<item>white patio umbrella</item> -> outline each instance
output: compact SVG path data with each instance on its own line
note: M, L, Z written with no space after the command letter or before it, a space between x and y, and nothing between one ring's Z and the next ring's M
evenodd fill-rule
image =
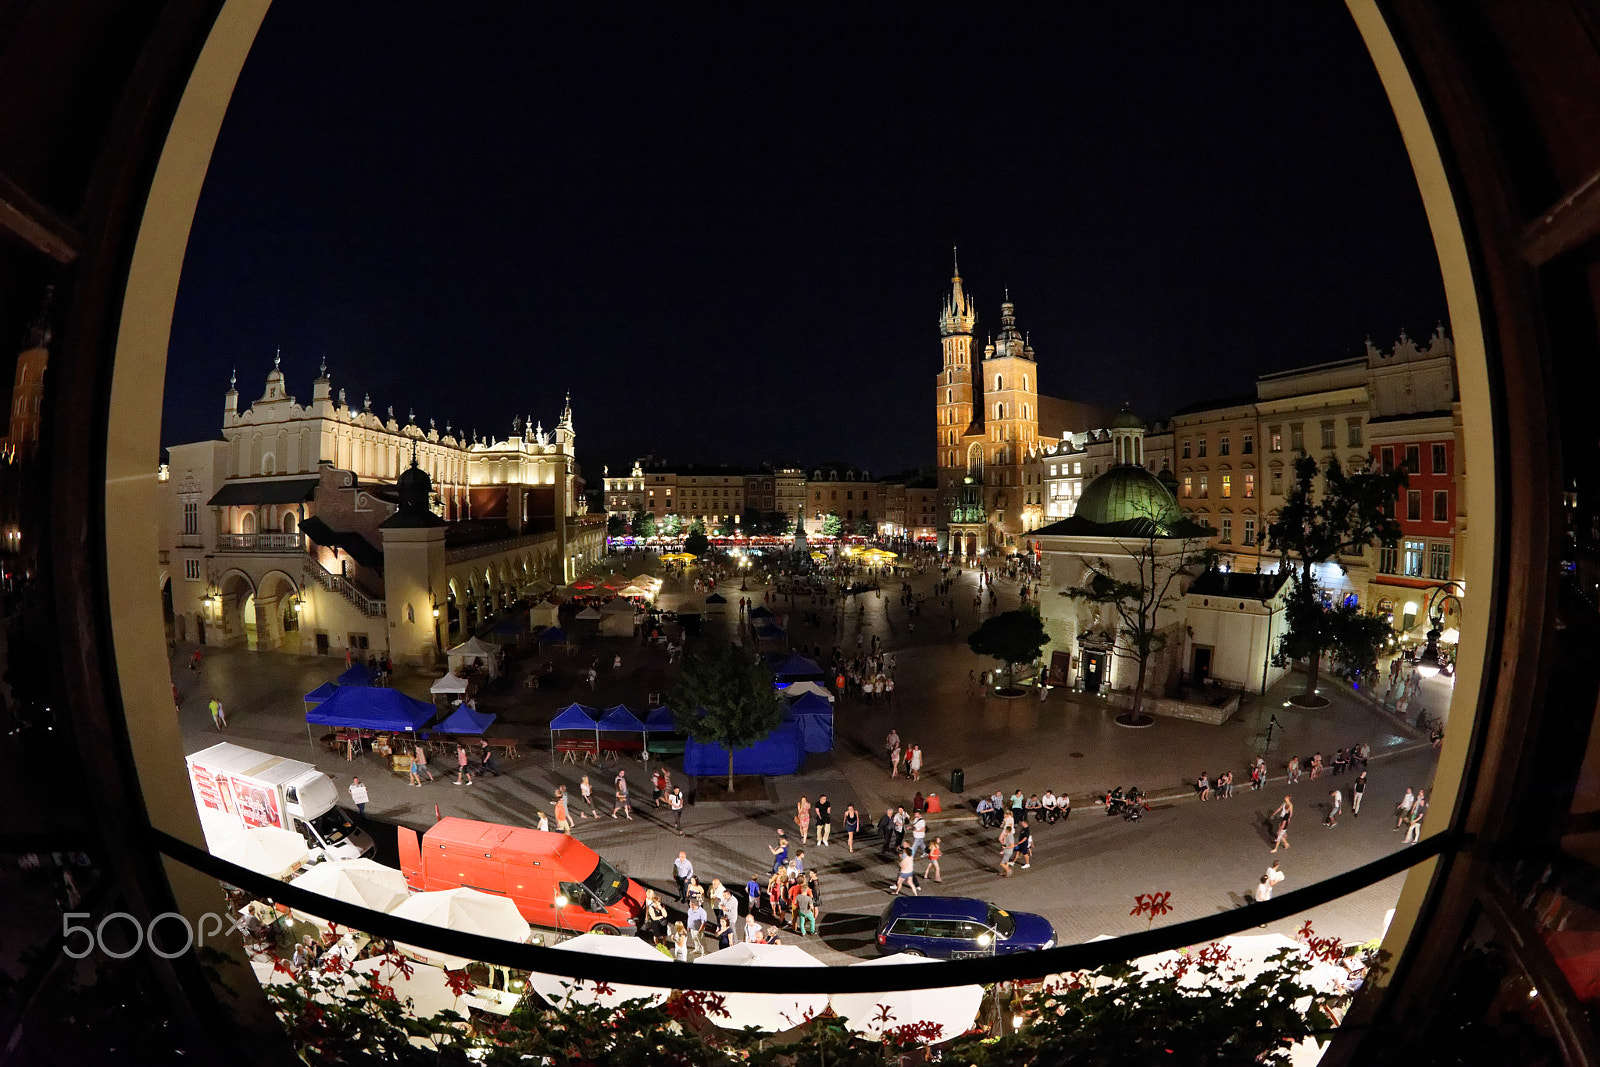
M317 865L292 880L292 885L339 901L358 905L382 912L389 912L410 896L404 875L398 870L365 858L327 862ZM328 926L328 921L315 915L294 910L295 917L322 927Z
M221 838L209 838L208 844L212 854L261 874L282 877L300 865L308 857L308 847L298 832L271 827L244 828Z
M788 994L726 993L724 997L728 1017L715 1017L710 1020L720 1027L737 1030L753 1027L770 1032L782 1032L820 1014L829 1006L828 994ZM701 956L694 961L698 964L765 967L821 967L826 965L795 945L750 944L741 942L724 949Z
M532 972L529 977L529 986L552 1004L576 1003L581 1004L597 1003L607 1007L615 1007L629 1000L645 998L654 1006L664 1002L671 994L671 989L607 982L608 992L597 992L594 982L565 976ZM637 937L586 933L556 944L557 949L608 956L620 960L632 959L661 961L667 958Z
M1305 945L1281 933L1253 935L1240 935L1222 938L1216 943L1228 950L1227 959L1219 968L1223 975L1239 975L1248 980L1268 968L1269 958L1286 949L1304 957ZM1344 969L1334 964L1317 961L1302 976L1301 981L1322 992L1332 992L1341 989L1348 975ZM1181 955L1180 951L1175 950L1138 958L1133 965L1152 975L1165 973L1165 967ZM1186 973L1180 985L1185 988L1201 988L1211 979L1192 966ZM1187 951L1192 956L1206 946L1191 946Z
M977 984L930 989L873 993L835 993L829 998L833 1011L843 1019L849 1030L876 1039L885 1030L920 1022L932 1022L941 1028L937 1040L948 1040L970 1029L982 1004L983 988ZM939 963L924 957L912 957L901 954L867 960L850 966L857 967L907 966Z
M467 1006L451 990L443 970L438 967L424 964L411 966L409 977L391 958L375 957L358 961L352 965L352 970L368 975L393 988L398 1000L408 1006L411 1014L419 1018L427 1018L446 1010L453 1010L463 1016L467 1016Z
M392 915L449 929L517 942L527 942L532 929L510 898L486 893L470 888L461 887L448 890L412 894L390 910ZM464 958L397 942L397 948L415 959L450 969L461 969L470 961Z

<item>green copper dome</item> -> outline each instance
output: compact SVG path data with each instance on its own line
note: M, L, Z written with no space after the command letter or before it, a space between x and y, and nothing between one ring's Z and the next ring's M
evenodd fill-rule
M1141 519L1151 520L1161 527L1169 529L1183 523L1183 516L1170 490L1157 477L1141 467L1129 465L1117 465L1096 478L1086 487L1074 513L1075 518L1106 525Z
M1109 425L1109 429L1129 429L1146 430L1146 422L1125 406L1111 421Z

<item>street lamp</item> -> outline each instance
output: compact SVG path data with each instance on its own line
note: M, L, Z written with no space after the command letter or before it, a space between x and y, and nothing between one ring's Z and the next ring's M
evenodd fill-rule
M1427 644L1415 664L1415 670L1422 678L1430 678L1438 674L1441 668L1438 642L1442 631L1439 625L1440 618L1435 616L1433 624L1426 634Z

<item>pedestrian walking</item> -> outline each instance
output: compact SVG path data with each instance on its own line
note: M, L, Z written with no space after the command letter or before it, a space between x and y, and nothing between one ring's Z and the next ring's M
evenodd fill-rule
M429 782L436 781L428 767L428 758L427 753L423 745L419 743L413 747L413 757L419 768L421 774L426 776Z
M196 648L193 653L189 664L191 672L199 672L202 662L202 652L200 648Z
M1397 831L1401 830L1408 819L1415 800L1414 790L1408 788L1397 807L1397 821L1394 830Z
M813 813L816 823L816 841L819 846L829 846L831 837L831 805L825 794L821 794L813 808Z
M1406 830L1401 844L1419 843L1420 839L1420 831L1425 811L1425 804L1418 803L1414 805L1406 821Z
M1017 826L1017 842L1014 858L1020 869L1029 869L1031 865L1031 857L1033 849L1033 839L1029 824L1025 821Z
M226 726L225 714L222 703L214 697L210 701L208 706L213 719L215 728L219 731Z
M651 781L652 787L652 799L653 807L659 808L667 788L666 771L664 767L659 767L653 772Z
M553 806L557 831L566 834L572 834L573 827L565 785L556 788Z
M854 853L854 837L860 830L860 816L853 804L847 806L842 822L842 828L846 834L849 852Z
M732 891L724 887L721 891L719 899L719 909L723 914L727 922L730 933L730 940L736 940L736 930L739 913L738 901Z
M674 787L668 795L668 801L669 807L673 814L673 828L676 833L682 835L681 823L685 802L681 787Z
M594 802L592 785L587 775L582 775L580 782L580 794L585 804L590 810L588 814L581 817L598 817L598 813Z
M1351 787L1351 812L1353 817L1359 817L1359 811L1366 787L1367 771L1361 770Z
M891 768L891 778L899 778L902 748L898 732L892 729L886 738L886 752Z
M698 900L691 900L686 911L685 923L692 950L697 956L704 953L703 935L707 920L707 914L702 902Z
M687 901L689 883L695 872L693 864L687 856L686 851L680 851L673 863L673 876L678 889L678 902L682 903Z
M778 829L778 845L769 845L769 851L773 856L772 873L776 873L788 863L788 841L784 829Z
M911 777L913 781L919 781L923 762L923 755L919 745L912 745L910 751L908 762Z
M793 902L794 928L797 934L816 933L815 899L806 882L801 882Z
M1330 809L1324 824L1329 828L1336 827L1338 817L1342 810L1342 790L1335 789L1330 792Z
M1263 875L1256 886L1253 894L1255 902L1266 902L1272 897L1273 886L1267 875Z
M927 822L924 814L918 813L912 823L912 853L914 859L926 851L926 842Z
M364 817L365 807L369 800L369 796L367 788L358 777L354 777L348 789L352 802L357 806L359 815Z
M725 949L731 947L733 940L733 926L719 908L715 913L715 917L713 921L713 934L718 944L719 949Z
M880 836L880 855L886 859L893 858L897 836L894 827L894 809L886 808L885 815L879 819L877 826Z
M1266 871L1264 876L1269 885L1275 888L1278 884L1282 882L1286 876L1281 869L1281 861L1273 861Z
M1287 833L1293 814L1293 805L1292 800L1289 796L1285 796L1283 802L1273 814L1272 818L1279 820L1271 852L1277 852L1280 846L1286 849L1290 847L1287 837Z
M927 848L928 863L923 875L925 879L931 874L935 882L942 882L942 872L940 866L940 860L942 856L942 845L940 837L935 837L932 842Z
M795 821L800 830L800 841L803 846L809 839L809 831L811 816L811 806L808 798L802 796L797 803Z
M617 818L619 812L624 813L629 821L632 821L631 808L625 769L620 769L614 779L615 801L612 817Z
M1007 821L1002 825L998 840L1001 848L1000 867L1002 876L1009 877L1015 852L1016 839L1015 832L1015 824L1008 815Z
M471 784L473 779L468 770L468 754L464 745L457 744L458 776L455 785Z
M892 895L899 896L901 887L909 884L914 896L919 895L915 880L914 865L915 861L909 848L901 848L899 858L899 870L894 888L888 891Z

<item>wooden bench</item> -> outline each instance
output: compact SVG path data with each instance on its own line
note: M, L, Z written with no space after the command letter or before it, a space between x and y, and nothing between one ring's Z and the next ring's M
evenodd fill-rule
M624 755L642 756L644 752L644 743L642 739L624 739L603 739L599 744L601 755L619 759Z
M484 740L490 748L500 751L509 759L518 759L522 758L518 740L510 737L485 737Z
M562 762L571 763L584 762L597 762L599 748L595 740L557 740L554 746L555 751L562 753Z

